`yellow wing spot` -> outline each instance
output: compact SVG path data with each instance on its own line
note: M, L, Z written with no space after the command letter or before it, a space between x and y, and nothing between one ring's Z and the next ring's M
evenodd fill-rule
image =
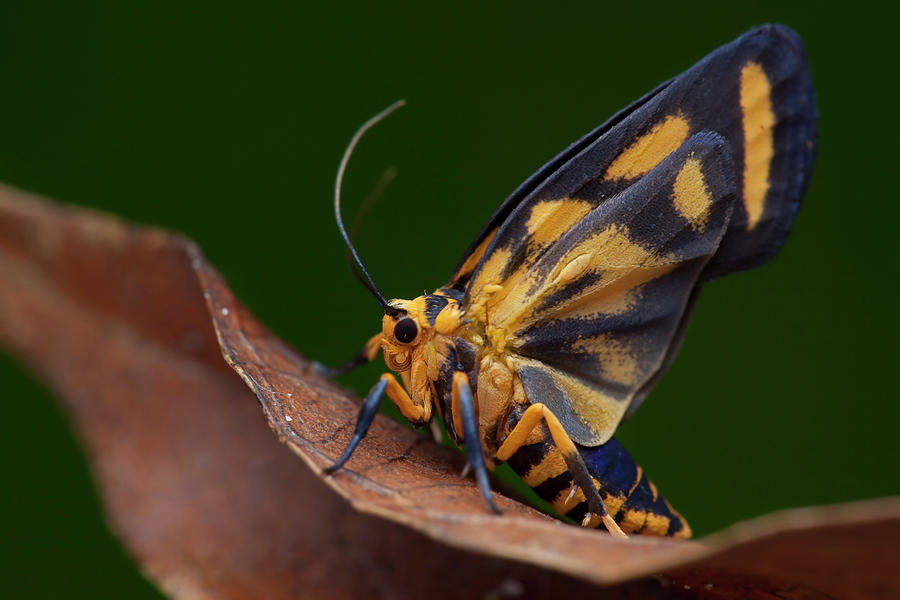
M600 293L594 293L584 294L563 308L559 307L553 315L558 319L581 318L588 319L597 317L602 314L618 315L629 311L636 305L640 297L638 287L646 281L645 274L640 272L633 277L623 277L610 286L605 286Z
M627 228L616 224L610 224L604 229L573 247L560 261L551 274L549 287L555 287L556 282L566 283L570 276L580 276L588 272L602 270L603 278L598 283L598 287L606 287L622 278L633 274L637 271L650 270L654 267L671 263L672 258L660 256L632 241Z
M674 207L682 216L690 222L693 229L699 230L705 227L707 221L712 199L707 188L701 169L701 162L693 158L688 158L678 173L674 183Z
M484 252L496 233L497 229L495 228L491 233L487 235L483 241L476 247L463 264L458 271L457 275L457 279L467 275L473 271L482 257Z
M639 383L643 375L635 355L626 347L606 334L600 334L596 336L575 341L571 346L572 350L588 354L597 360L600 372L605 379L628 386L633 386Z
M747 227L750 231L758 224L763 212L765 199L769 186L769 170L774 151L773 131L775 119L771 101L771 86L768 78L761 65L755 62L750 62L742 68L740 80L740 102L743 118L744 146L744 175L743 198L748 217Z
M595 269L602 268L604 272L619 270L629 270L653 263L653 252L632 241L627 228L616 224L610 224L601 231L579 243L564 256L556 270L555 276L571 261L582 255L589 255L591 259L590 268Z
M491 312L491 318L505 325L508 331L517 331L545 315L532 313L537 301L570 282L570 278L580 277L590 272L602 272L602 277L564 304L555 307L555 314L562 318L562 311L572 311L595 314L599 312L621 313L632 307L637 298L637 289L641 284L660 276L675 267L677 262L673 256L657 254L632 241L626 226L611 224L604 229L581 241L567 252L539 286L535 290L540 273L534 273L518 278L511 277L506 287L509 291Z
M472 305L467 311L467 317L474 320L487 322L486 311L490 307L490 319L499 323L505 323L509 318L510 312L515 312L532 304L527 290L531 283L525 280L539 253L534 251L514 272L503 274L512 256L509 249L501 248L492 253L481 268L472 283L471 289L475 290ZM589 202L570 199L561 199L541 202L533 207L526 225L531 241L539 247L544 246L555 241L590 211L592 207Z
M500 280L504 269L508 263L511 257L511 252L505 248L501 248L492 252L480 269L471 285L473 290L481 291L481 289L488 285L495 284Z
M615 277L609 272L602 282L602 288L586 292L566 306L557 308L554 316L559 319L584 318L596 318L602 314L622 314L634 308L640 299L642 285L667 273L676 267L675 261L661 265L637 269L627 273L619 273Z
M567 199L551 200L538 203L532 208L526 227L533 241L542 246L555 241L588 213L593 206L587 201L565 198Z
M501 280L503 272L511 257L511 253L508 249L503 248L493 251L483 265L470 285L470 289L474 290L474 294L472 304L466 312L468 318L480 320L484 315L485 307L491 296L503 288L497 282Z
M650 171L687 139L690 129L690 124L682 114L667 116L662 122L658 123L647 133L639 137L633 142L610 164L605 173L603 179L608 180L620 178L633 179Z

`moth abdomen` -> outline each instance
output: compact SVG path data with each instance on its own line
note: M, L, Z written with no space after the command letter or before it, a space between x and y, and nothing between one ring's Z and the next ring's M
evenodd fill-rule
M620 443L613 438L598 447L579 446L580 453L597 484L608 510L613 514L614 519L626 533L637 533L685 538L691 537L691 529L683 517L672 507ZM584 510L576 506L571 517L578 517L576 510Z
M655 486L618 441L611 439L607 443L596 447L576 446L609 513L625 533L636 533L689 539L691 531L686 521L658 492ZM576 488L573 494L574 480L563 456L547 433L543 440L523 446L507 460L508 464L527 484L559 514L580 523L588 513L588 504L582 490ZM602 521L596 515L587 524L591 527L598 527Z

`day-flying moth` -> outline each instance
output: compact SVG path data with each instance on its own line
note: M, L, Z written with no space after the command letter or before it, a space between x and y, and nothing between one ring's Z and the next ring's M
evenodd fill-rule
M486 469L505 461L557 512L593 528L603 523L612 534L635 533L689 537L691 530L612 435L619 424L634 412L676 355L701 286L718 276L763 264L776 253L789 230L812 171L816 133L814 97L802 44L796 34L780 25L753 29L628 106L547 163L506 198L476 237L443 287L412 300L385 300L358 258L340 220L339 190L346 159L361 134L391 109L362 126L339 169L335 207L338 223L361 279L383 308L382 330L339 372L372 359L382 350L387 366L401 377L386 372L364 400L353 438L330 472L341 468L364 436L385 393L411 423L425 425L439 414L451 439L463 446L485 502L494 510Z

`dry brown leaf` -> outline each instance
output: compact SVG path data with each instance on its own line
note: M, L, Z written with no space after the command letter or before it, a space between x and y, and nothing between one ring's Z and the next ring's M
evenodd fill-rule
M750 588L762 598L790 592L795 597L873 597L900 594L900 581L893 563L900 532L900 508L895 500L788 512L747 523L695 543L642 537L625 541L557 522L515 501L494 495L503 516L488 514L473 483L459 475L461 457L380 416L347 468L322 483L318 477L347 444L359 402L309 368L309 364L267 331L241 305L192 243L162 231L129 227L112 218L83 210L62 208L5 188L0 193L0 341L51 382L65 401L93 461L111 521L145 572L174 598L254 598L391 596L396 597L538 597L595 591L600 584L608 597L737 597ZM219 344L227 361L256 393L270 427L310 468L289 454L262 424L253 396L221 359Z

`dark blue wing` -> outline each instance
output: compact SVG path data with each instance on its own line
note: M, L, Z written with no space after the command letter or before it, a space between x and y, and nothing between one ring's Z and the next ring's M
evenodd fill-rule
M448 285L463 290L476 270L496 251L509 253L508 272L518 269L523 262L533 262L548 246L529 236L529 219L535 219L531 206L549 200L576 199L596 206L627 188L698 131L714 131L725 139L738 175L737 198L733 217L717 254L709 263L700 281L764 263L777 251L791 224L812 171L816 130L816 115L813 92L802 44L792 31L776 24L755 29L717 50L680 75L652 91L565 150L526 181L499 207L462 258ZM584 212L553 211L543 217L554 220L558 232L574 225Z

